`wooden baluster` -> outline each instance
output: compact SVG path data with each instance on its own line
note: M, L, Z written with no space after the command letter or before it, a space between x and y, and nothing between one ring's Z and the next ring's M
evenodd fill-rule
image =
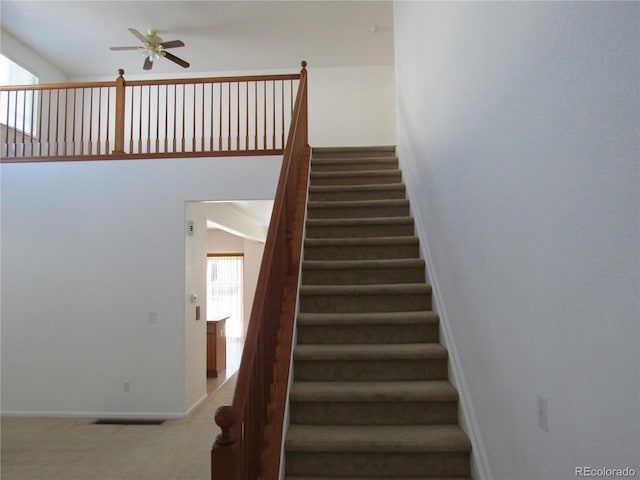
M236 129L237 127L236 136L236 150L240 150L240 94L240 82L236 82L237 98L236 106L237 124Z
M130 136L129 143L129 154L134 153L134 110L135 112L134 104L135 90L135 86L131 86L130 89L131 98L130 107L130 125L129 127L130 131L129 138Z
M169 101L169 85L165 85L165 134L164 147L164 151L167 152L169 148L168 145L169 138L168 131L169 118L168 115L169 107L168 109Z
M94 92L95 88L92 87L90 90L90 97L89 120L89 154L91 155L93 152L93 137L94 139L93 130L93 114L94 96Z
M174 94L173 125L173 152L176 152L176 145L177 139L176 141L177 133L177 85L174 85Z
M272 144L272 149L276 149L276 87L275 89L276 82L274 79L272 83L273 111L273 132L272 137L273 135Z
M119 75L116 81L116 107L115 120L114 149L113 154L124 154L125 116L125 81L123 76L125 72L122 68L118 70Z
M186 136L185 127L186 99L186 95L185 84L182 84L182 103L181 101L182 107L182 127L181 150L183 153L186 149L186 145L185 134Z
M64 106L65 104L64 113L64 122L63 143L64 147L63 151L63 155L67 155L68 145L68 123L67 119L68 115L67 111L68 109L68 101L69 89L64 89L65 93Z
M219 133L218 138L219 146L218 150L220 151L224 150L223 148L222 133L222 122L223 116L222 118L223 100L223 84L219 82L219 93L220 91L219 98Z
M192 145L192 149L195 153L196 149L196 107L197 87L195 83L193 86L193 126Z
M143 137L142 131L143 123L143 87L141 84L139 87L139 105L138 114L139 118L138 124L139 122L138 143L138 153L142 153Z
M264 87L263 96L264 110L263 115L264 113L263 126L263 149L266 150L267 148L267 84L265 80L263 83Z
M258 151L258 84L257 80L254 84L254 117L255 122L254 141L254 149Z
M11 152L9 144L9 131L10 119L11 91L6 91L7 97L7 112L5 125L6 125L5 139L6 149L6 156L9 157ZM6 92L1 92L4 93Z
M201 151L205 151L205 84L203 83L201 84L202 88L201 115Z
M148 103L147 108L147 125L146 129L147 135L147 146L146 153L151 153L151 108L152 102L151 100L152 88L150 84L147 88L148 88L148 92L147 99Z
M110 149L110 116L111 88L107 86L106 92L107 90L107 101L106 124L106 129L105 150L105 154L109 155Z
M212 151L214 150L214 103L215 105L214 98L214 85L215 84L211 83L211 92L210 125L210 146L209 150Z
M97 138L97 149L96 153L101 155L101 143L102 133L101 129L102 119L102 88L98 88L98 115ZM66 137L66 131L65 133L65 139ZM65 103L66 105L66 100Z
M47 117L47 154L49 155L51 154L50 145L50 138L51 110L51 100L52 90L48 90L48 96ZM14 144L15 142L15 137L14 139Z
M227 104L228 109L227 136L227 150L232 150L231 131L231 82L228 82L228 106Z
M22 152L21 156L25 156L25 133L26 111L26 107L27 91L23 91L23 104L22 113L23 111L22 120Z
M284 107L285 103L285 84L283 79L281 82L281 113L280 111L281 119L281 148L284 149L285 147L285 111Z
M156 130L155 151L156 153L160 151L160 85L157 85L156 92Z
M34 139L35 135L34 126L34 117L35 109L34 105L36 100L37 90L33 89L35 90L31 90L31 101L30 124L29 130L30 138L30 153L32 157L34 154Z
M245 150L249 150L250 145L249 142L249 83L248 80L245 84Z

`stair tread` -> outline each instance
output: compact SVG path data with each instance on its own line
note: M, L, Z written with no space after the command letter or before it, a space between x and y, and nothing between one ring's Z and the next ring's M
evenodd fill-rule
M385 217L363 218L342 218L320 219L307 219L306 223L311 226L332 225L377 225L400 224L413 224L413 218L409 216L401 216L399 217Z
M294 359L307 361L314 360L412 360L418 359L440 360L449 358L447 350L439 343L405 343L401 344L298 344L294 349Z
M431 286L425 283L407 283L405 284L377 284L355 285L302 285L300 288L300 293L306 295L349 295L396 294L427 294L431 293Z
M374 208L384 206L408 206L410 202L406 199L377 199L373 200L322 200L308 201L308 208L334 208L338 207L349 208Z
M378 312L356 313L307 313L303 312L299 313L297 321L299 326L324 325L356 325L397 324L416 324L429 323L433 324L438 323L439 319L438 314L432 311L409 311L405 312Z
M367 156L358 156L351 157L337 156L317 157L311 159L312 165L321 165L342 164L340 165L349 164L374 163L390 163L398 161L398 157L394 154L384 155L369 155Z
M421 477L401 477L396 476L392 477L366 477L367 479L374 480L471 480L470 477ZM324 476L320 477L314 476L291 476L285 476L285 480L363 480L363 477Z
M399 169L386 169L380 170L372 169L370 170L356 170L338 171L340 170L332 171L317 171L315 172L311 171L310 178L329 178L338 177L345 178L368 176L368 177L377 176L393 176L401 174Z
M402 259L377 259L355 260L307 260L303 261L303 268L310 269L343 269L348 268L357 269L380 268L405 268L410 267L423 268L425 265L425 260L418 258L404 258Z
M305 238L304 244L309 247L318 246L356 246L401 245L412 245L419 244L419 240L417 236L410 236L378 237L349 237L327 238Z
M303 425L291 424L288 430L285 447L288 451L359 452L458 452L462 451L467 452L471 450L470 441L462 429L456 425Z
M290 397L291 401L320 402L359 402L366 401L389 402L444 401L453 402L458 400L458 392L450 382L445 380L418 380L414 381L319 381L293 381Z
M374 184L352 185L321 185L309 186L310 193L325 192L361 191L374 191L397 190L405 190L405 185L401 183L389 183L385 184Z
M354 145L356 146L344 146L322 147L313 147L312 151L312 155L319 153L325 154L329 153L332 154L348 152L349 153L374 152L386 152L395 153L396 149L396 145L386 145L364 146Z

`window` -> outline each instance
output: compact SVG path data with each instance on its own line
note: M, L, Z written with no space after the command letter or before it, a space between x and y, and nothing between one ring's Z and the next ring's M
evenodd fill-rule
M0 122L10 128L18 130L34 137L36 129L36 112L38 92L34 91L8 92L3 92L0 96ZM39 83L38 78L33 74L6 57L0 54L0 85L30 85Z
M207 319L214 319L218 317L229 317L226 322L226 333L228 338L235 339L241 338L243 334L243 255L208 255L207 262Z

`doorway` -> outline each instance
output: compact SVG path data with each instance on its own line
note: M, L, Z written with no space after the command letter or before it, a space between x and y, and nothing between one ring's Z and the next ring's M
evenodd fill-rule
M225 323L226 349L226 372L228 377L238 370L241 355L244 327L244 254L240 253L231 254L207 254L207 321L213 321L226 318Z

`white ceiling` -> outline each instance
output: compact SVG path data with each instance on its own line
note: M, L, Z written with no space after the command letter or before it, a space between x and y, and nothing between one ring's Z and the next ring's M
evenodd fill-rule
M126 29L132 27L144 33L150 28L156 28L164 41L182 39L187 46L170 51L191 63L188 73L280 69L288 72L297 71L301 60L308 60L309 68L366 65L393 65L392 1L190 1L184 0L164 1L0 0L1 28L47 59L70 77L115 76L118 68L124 68L128 74L142 74L143 55L135 51L110 51L109 46L137 46L140 42ZM181 75L187 71L173 63L161 58L154 66L152 73Z

